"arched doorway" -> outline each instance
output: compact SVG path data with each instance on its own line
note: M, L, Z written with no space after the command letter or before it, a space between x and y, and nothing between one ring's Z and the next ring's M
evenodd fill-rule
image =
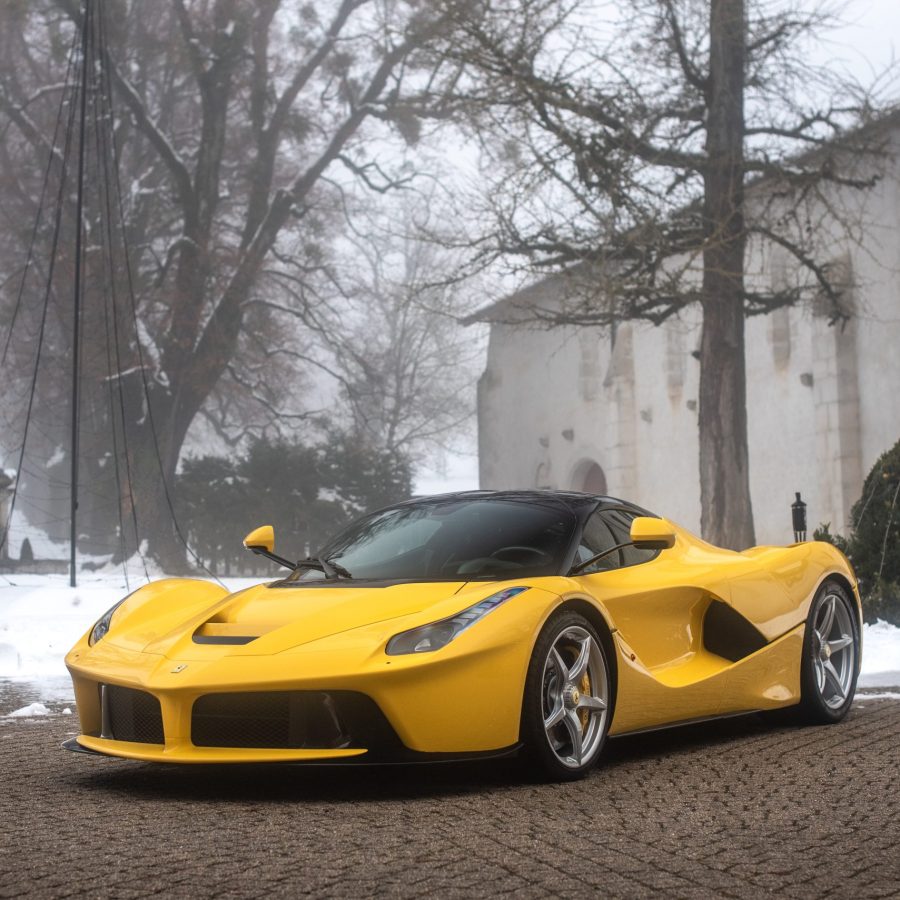
M580 462L574 470L572 478L572 489L588 493L602 495L607 494L607 481L603 469L593 460L587 459Z

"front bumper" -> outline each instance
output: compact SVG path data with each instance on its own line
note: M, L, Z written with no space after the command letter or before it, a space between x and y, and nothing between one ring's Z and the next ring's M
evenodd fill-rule
M82 733L74 740L80 750L125 758L176 763L318 762L323 763L380 762L411 762L504 755L517 750L522 694L532 636L511 627L501 641L483 642L466 633L438 654L387 657L365 631L350 632L290 651L262 656L215 646L194 645L188 658L174 658L118 646L107 638L91 648L81 641L66 659L73 682ZM353 694L369 700L385 724L374 743L366 739L371 730L351 731L349 742L332 738L324 746L309 738L299 746L203 746L195 741L195 705L203 698L256 693L271 695L306 693L324 695ZM152 743L135 733L122 740L105 724L101 686L144 692L159 702L162 735Z

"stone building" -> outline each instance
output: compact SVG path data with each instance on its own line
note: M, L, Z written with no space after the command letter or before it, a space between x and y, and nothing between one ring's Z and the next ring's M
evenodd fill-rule
M699 310L690 308L660 326L626 321L614 328L538 327L529 311L536 305L552 308L564 291L565 275L549 277L481 311L472 319L491 323L487 364L478 386L479 465L482 488L548 487L595 491L627 498L699 532L700 512L697 410L700 326ZM841 302L850 317L843 325L830 325L823 304L812 300L747 320L746 345L750 480L757 541L781 544L791 539L789 505L798 489L809 504L810 527L825 521L838 533L846 530L852 505L859 496L864 476L880 455L900 438L900 172L900 129L892 125L882 180L859 201L862 239L849 240L824 208L817 219L832 265L843 267L845 288ZM749 251L747 268L752 277L776 287L793 273L785 250L757 245Z

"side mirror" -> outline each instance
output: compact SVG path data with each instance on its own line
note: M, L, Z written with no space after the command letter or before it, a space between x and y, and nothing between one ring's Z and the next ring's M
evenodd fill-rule
M274 528L270 525L264 525L253 530L244 539L243 543L246 548L255 554L264 556L285 567L291 569L295 568L295 564L273 552L275 543Z
M670 548L675 545L676 535L673 525L665 519L649 517L637 517L631 522L630 537L635 548L661 550Z
M269 525L265 525L257 528L250 532L244 539L243 543L246 548L252 551L260 550L264 550L269 553L273 552L275 543L274 530L273 526Z

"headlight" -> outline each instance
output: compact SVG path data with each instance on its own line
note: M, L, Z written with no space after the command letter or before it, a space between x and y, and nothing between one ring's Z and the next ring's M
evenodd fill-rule
M88 642L89 646L93 646L106 635L109 629L112 617L118 608L129 597L125 597L109 609L95 624L92 629L88 638Z
M451 617L400 633L391 638L386 647L386 653L390 655L400 655L435 651L444 647L463 631L507 600L525 591L528 587L512 587L496 593Z

